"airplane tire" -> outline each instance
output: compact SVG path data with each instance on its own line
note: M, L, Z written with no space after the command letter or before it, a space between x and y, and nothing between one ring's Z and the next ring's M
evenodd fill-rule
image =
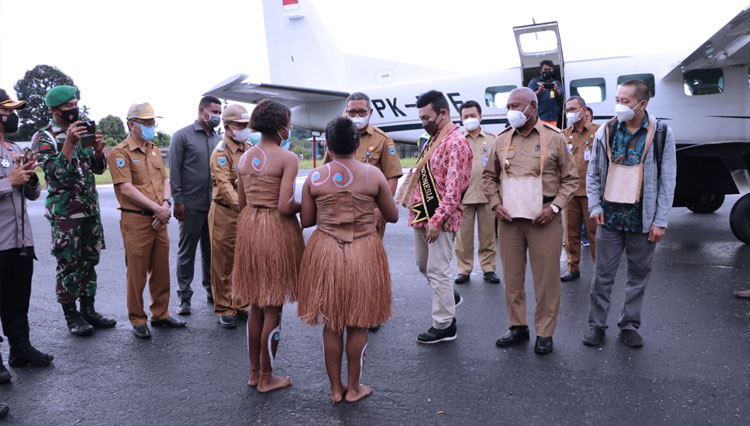
M737 238L747 244L750 244L750 194L745 194L733 205L730 215L730 226L733 233Z
M687 208L695 213L704 214L712 213L719 209L723 204L725 200L725 194L707 194L705 195L701 195L687 203Z

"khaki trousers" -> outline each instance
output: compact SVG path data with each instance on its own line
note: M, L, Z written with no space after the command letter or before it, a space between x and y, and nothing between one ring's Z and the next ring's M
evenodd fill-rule
M531 220L525 219L515 219L511 222L499 221L498 230L502 267L506 288L505 293L510 326L527 326L525 287L526 255L528 250L533 278L535 299L534 324L537 336L546 337L553 335L558 315L560 302L560 287L559 262L562 248L562 222L559 213L547 225L532 225Z
M455 315L455 301L453 291L453 279L451 273L451 259L454 249L454 232L447 232L441 231L436 241L428 244L425 238L425 228L414 228L414 234L416 262L420 272L424 275L433 291L432 304L432 326L437 329L444 329L450 326Z
M483 273L495 271L497 264L495 229L495 216L487 203L481 204L464 204L464 210L459 230L456 236L455 246L458 274L470 275L474 264L474 231L475 217L478 224L477 229L479 242L478 255L480 266Z
M237 222L239 213L231 209L212 202L208 215L208 221L211 246L211 291L214 301L214 309L217 316L236 315L238 311L249 311L249 304L240 304L231 299L232 283L232 275L234 256Z
M129 320L133 326L145 324L148 318L144 310L143 292L147 281L151 298L150 308L152 321L162 320L169 316L168 310L170 287L169 260L169 241L166 224L156 230L151 226L154 217L132 213L122 212L120 223L125 251L125 258L127 270L127 304Z
M569 202L565 209L566 240L567 270L571 272L579 271L579 266L581 254L581 242L582 222L585 221L588 236L590 244L590 251L593 263L595 262L596 242L596 232L597 224L590 216L588 210L588 201L586 196L574 196Z

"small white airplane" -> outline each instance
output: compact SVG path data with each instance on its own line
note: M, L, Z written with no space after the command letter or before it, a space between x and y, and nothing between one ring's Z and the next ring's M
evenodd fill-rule
M521 63L519 67L473 75L450 75L446 72L418 66L344 54L338 50L308 0L262 0L272 84L255 84L245 74L237 74L218 84L206 93L224 99L254 104L265 98L281 101L292 109L292 126L323 132L327 121L345 111L345 100L351 92L360 91L371 97L374 111L370 122L385 131L397 142L413 145L424 132L417 116L416 97L432 88L443 91L454 109L451 113L455 122L459 122L458 107L466 100L483 101L483 127L498 133L507 124L505 102L511 90L524 86L539 73L540 60L549 59L555 63L555 78L563 82L567 95L581 95L593 110L597 121L602 122L614 116L614 97L621 82L636 78L646 81L653 91L648 111L669 123L676 135L678 168L674 207L686 206L695 213L710 213L722 206L726 194L745 194L732 206L730 225L735 237L750 245L750 52L750 7L746 8L691 54L676 66L667 63L664 55L652 57L617 57L564 62L557 22L513 27Z

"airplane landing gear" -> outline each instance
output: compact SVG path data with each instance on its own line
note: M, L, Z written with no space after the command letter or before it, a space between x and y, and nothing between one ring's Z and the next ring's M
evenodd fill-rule
M721 207L725 200L725 194L705 194L699 196L687 203L686 207L694 213L702 214L713 213Z
M750 192L741 197L733 206L730 215L730 226L732 231L737 238L747 244L750 244Z

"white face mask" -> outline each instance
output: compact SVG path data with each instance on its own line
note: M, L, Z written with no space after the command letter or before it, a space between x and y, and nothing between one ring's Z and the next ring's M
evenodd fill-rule
M466 130L471 132L479 128L480 122L477 118L468 118L464 120L463 119L463 124Z
M615 109L615 113L619 121L622 122L628 121L632 119L636 113L634 110L627 106L622 104L616 104Z
M233 139L238 142L245 142L249 140L251 135L251 132L249 128L245 128L241 130L232 129L234 135Z
M574 124L580 121L581 117L580 115L580 111L578 112L570 112L566 113L566 117L567 119L570 124Z
M369 121L369 117L360 117L358 116L350 119L356 125L358 130L361 130L367 127Z
M526 123L528 119L525 115L526 111L530 105L530 103L523 111L513 110L509 110L507 113L507 119L510 125L515 129L522 127Z

